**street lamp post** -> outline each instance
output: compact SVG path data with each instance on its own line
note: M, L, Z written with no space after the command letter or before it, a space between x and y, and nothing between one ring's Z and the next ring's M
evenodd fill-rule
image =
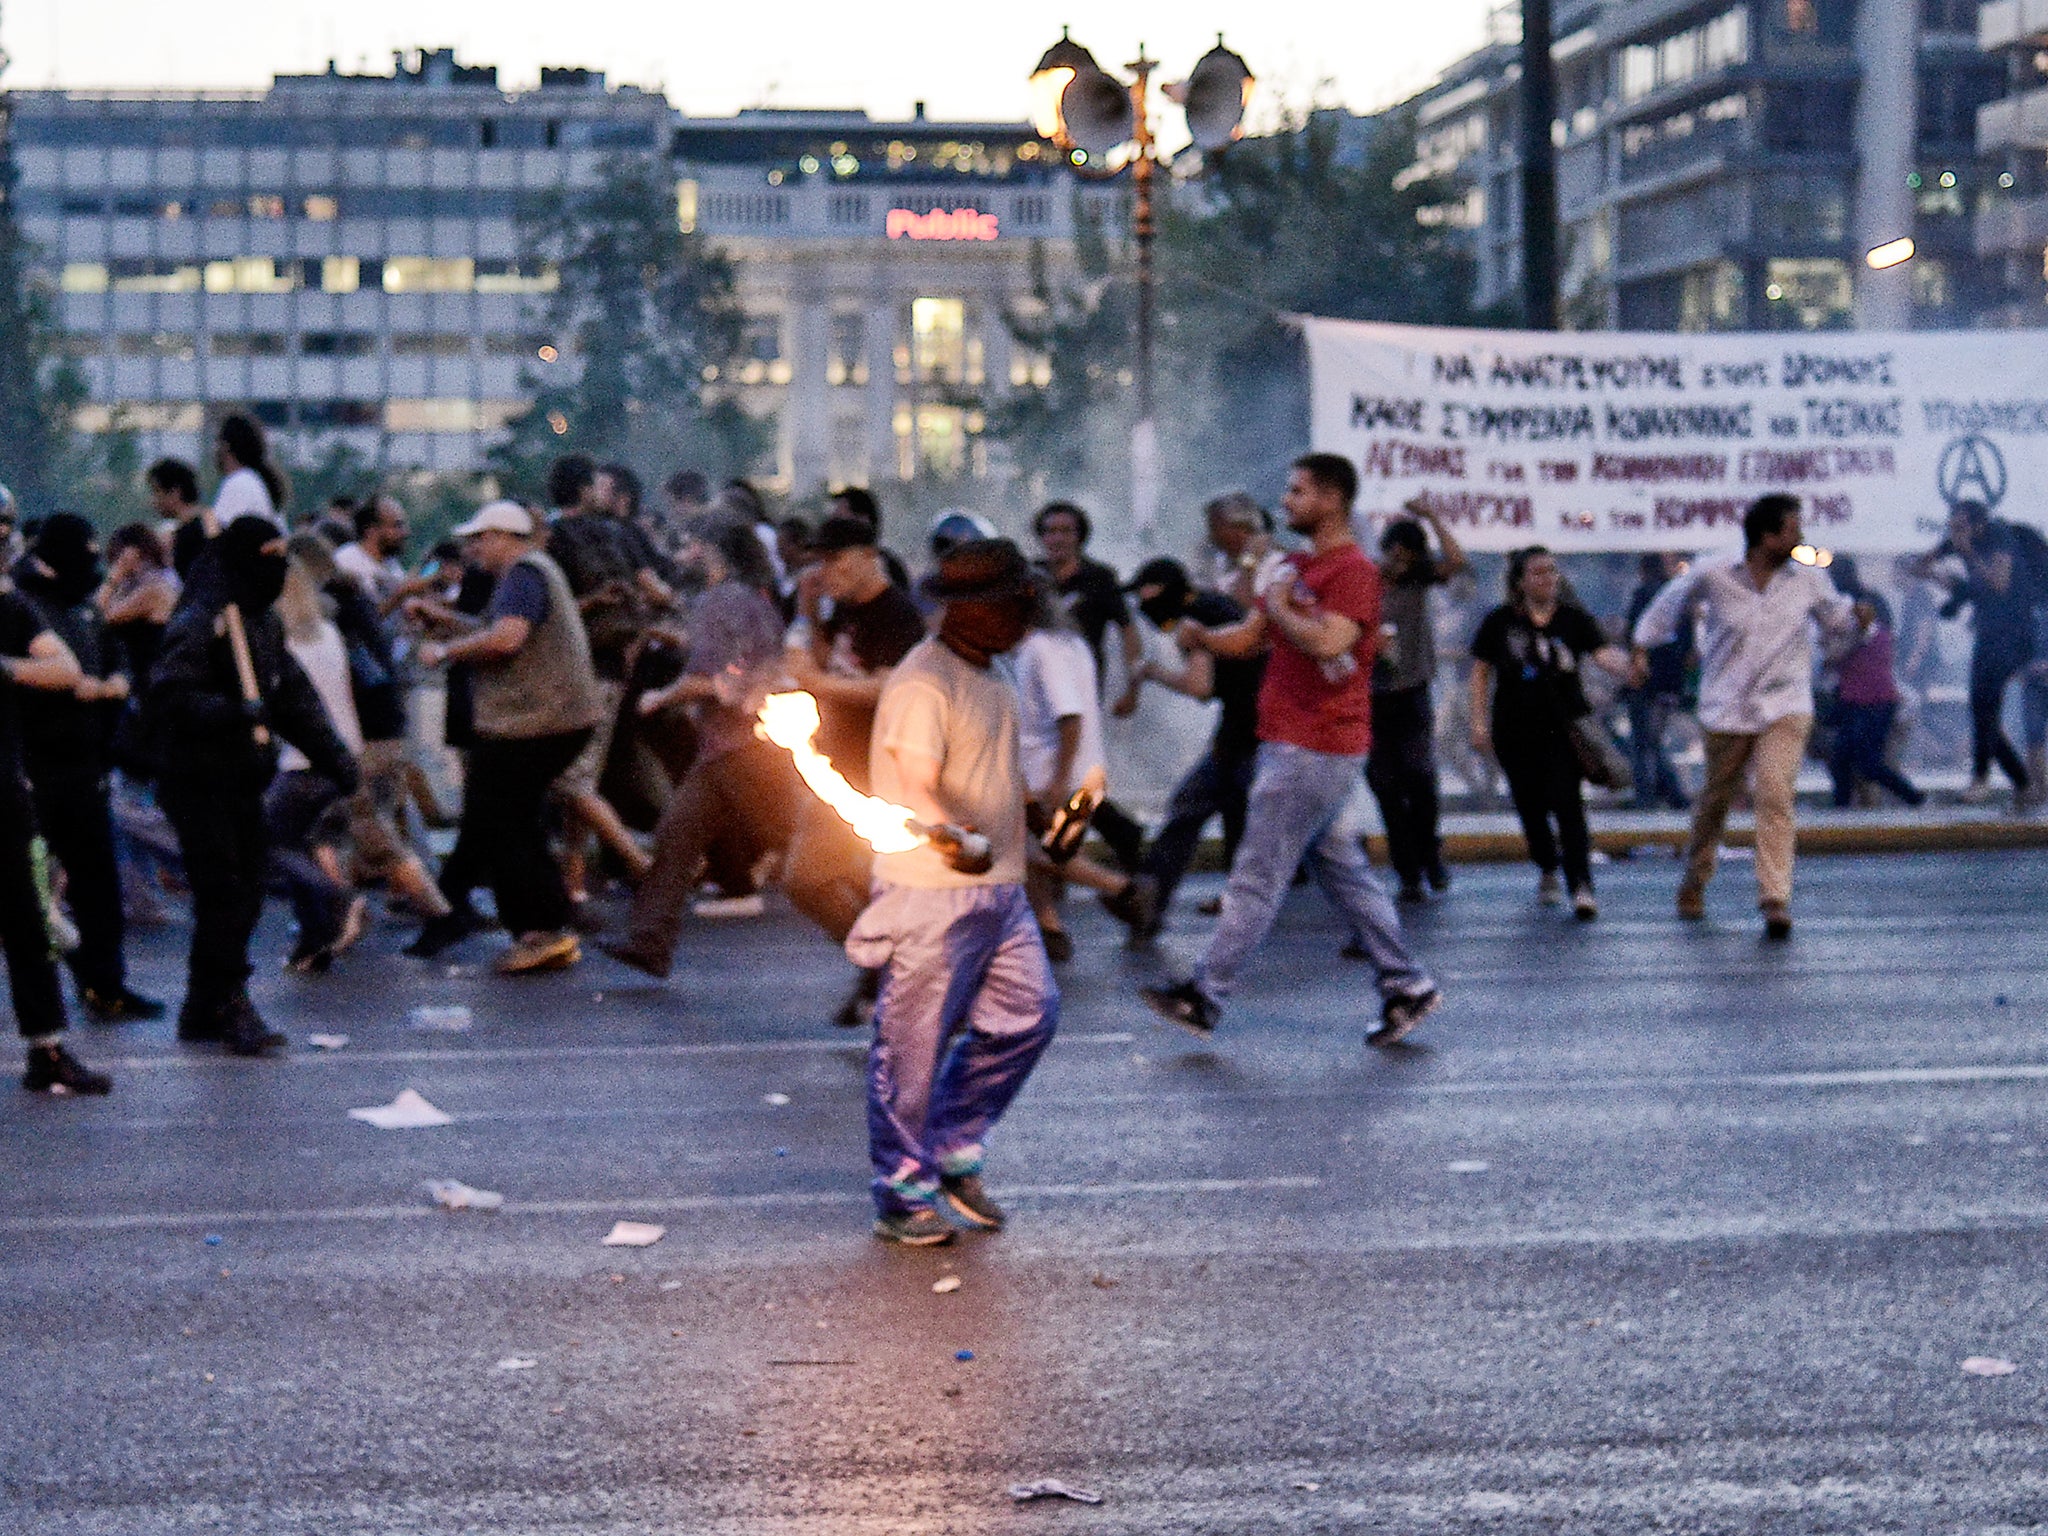
M1127 83L1110 75L1063 29L1061 39L1042 57L1032 76L1035 127L1068 154L1069 163L1086 175L1099 162L1108 176L1129 165L1133 183L1132 227L1137 283L1134 380L1138 411L1132 438L1132 498L1134 521L1140 542L1148 542L1157 517L1161 485L1154 404L1155 235L1154 183L1159 161L1150 121L1150 76L1158 66L1141 44ZM1254 79L1241 57L1224 47L1220 33L1215 47L1199 61L1186 82L1165 86L1164 93L1182 106L1193 143L1206 154L1240 137Z

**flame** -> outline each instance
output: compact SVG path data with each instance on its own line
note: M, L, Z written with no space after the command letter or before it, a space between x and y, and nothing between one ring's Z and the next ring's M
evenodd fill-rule
M856 791L813 743L821 722L815 697L804 691L788 691L768 695L758 711L758 731L766 740L789 751L796 769L808 787L878 853L904 853L923 845L924 839L910 829L913 814L905 808Z

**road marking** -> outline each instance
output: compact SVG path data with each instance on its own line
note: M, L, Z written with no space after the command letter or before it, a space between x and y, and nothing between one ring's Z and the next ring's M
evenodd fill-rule
M354 1064L478 1063L620 1059L625 1060L787 1054L830 1054L867 1049L866 1035L850 1032L846 1038L751 1042L703 1042L670 1044L509 1046L466 1049L426 1049L344 1050L291 1055L266 1064L264 1071L278 1066L344 1067ZM169 1068L246 1068L249 1063L226 1055L180 1053L119 1058L95 1064L107 1069L136 1071ZM1054 1045L1122 1045L1134 1043L1137 1037L1129 1031L1086 1034L1056 1034Z
M447 1215L432 1203L244 1211L134 1213L94 1216L29 1217L0 1220L0 1233L55 1233L212 1228L224 1225L281 1225L406 1220ZM694 1212L827 1207L863 1204L870 1198L865 1192L834 1191L506 1202L499 1212L472 1225L515 1215L573 1216L627 1213L685 1214ZM1241 1179L1195 1179L1003 1186L1004 1200L1104 1199L1304 1191L1320 1188L1321 1178L1300 1175Z

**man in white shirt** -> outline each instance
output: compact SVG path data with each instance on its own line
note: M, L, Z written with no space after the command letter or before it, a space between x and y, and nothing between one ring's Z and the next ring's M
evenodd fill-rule
M981 872L965 871L931 845L875 857L876 896L847 939L848 956L862 968L888 967L875 1013L868 1079L868 1115L877 1237L906 1246L940 1245L953 1236L939 1206L970 1227L996 1231L1006 1218L982 1188L983 1140L1025 1081L1056 1028L1060 998L1024 886L1027 836L1016 692L994 661L1022 640L1033 598L1034 579L1020 551L1006 539L970 541L945 555L926 592L945 607L937 634L914 647L892 672L878 700L871 750L873 793L929 825L947 823L980 831L989 840L991 863Z
M1702 665L1698 716L1705 735L1706 781L1697 803L1676 907L1681 918L1699 919L1729 810L1748 770L1755 815L1755 867L1766 936L1777 941L1791 936L1795 780L1813 722L1813 629L1844 634L1856 625L1855 607L1821 570L1791 558L1803 541L1799 500L1791 495L1771 494L1758 499L1744 515L1745 554L1737 559L1703 560L1664 587L1639 619L1634 634L1636 675L1647 675L1647 650L1673 641L1687 616L1695 618Z
M408 578L400 558L409 536L409 523L404 507L389 494L380 494L355 512L356 539L335 550L335 566L357 584L385 616L394 610L405 598L429 589L431 584Z

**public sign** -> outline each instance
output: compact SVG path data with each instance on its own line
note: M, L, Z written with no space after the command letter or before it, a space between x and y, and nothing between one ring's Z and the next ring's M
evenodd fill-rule
M955 210L934 208L922 213L906 208L891 208L887 214L885 226L887 237L892 240L906 238L916 241L995 241L999 236L999 216L970 208Z
M1764 492L1789 491L1802 497L1810 540L1836 549L1877 552L1925 548L1938 537L1951 505L1973 499L2004 518L2048 524L2048 351L2030 332L1665 334L1661 333L1547 333L1412 327L1307 319L1314 445L1347 456L1361 468L1361 512L1390 514L1411 497L1422 496L1470 546L1495 550L1540 542L1563 552L1721 547L1738 539L1743 509Z

